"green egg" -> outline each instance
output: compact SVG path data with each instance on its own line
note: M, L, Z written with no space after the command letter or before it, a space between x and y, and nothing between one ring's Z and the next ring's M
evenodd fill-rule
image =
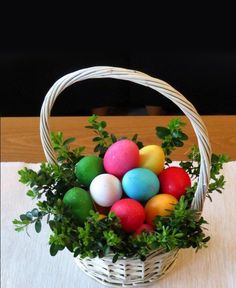
M86 219L90 214L89 214L91 210L94 210L93 202L89 192L83 189L78 187L74 187L67 191L63 198L63 202L66 206L70 208L74 216L78 219L81 224L83 224Z
M75 172L76 176L81 184L87 187L89 187L90 184L94 178L100 174L104 173L103 163L103 159L97 156L92 156L86 156L81 159L76 165L75 168Z

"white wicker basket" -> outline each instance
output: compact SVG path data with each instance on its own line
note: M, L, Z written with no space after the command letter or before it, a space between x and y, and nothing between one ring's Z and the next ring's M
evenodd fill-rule
M51 110L56 99L62 91L74 83L88 79L97 78L112 78L130 81L136 83L149 87L157 91L169 99L179 107L189 119L197 137L201 158L201 164L198 185L192 204L192 208L201 212L203 207L204 201L210 178L210 169L211 147L209 141L207 130L200 116L192 104L180 93L167 83L163 81L138 71L130 70L122 68L101 66L97 66L79 70L66 75L58 80L51 88L48 92L45 98L41 109L40 120L40 134L42 144L47 161L51 163L56 163L56 158L50 140L48 122ZM178 250L171 251L166 253L163 249L158 249L150 254L144 262L136 258L130 258L119 260L115 263L112 263L112 255L109 257L89 259L91 258L82 259L79 257L76 258L76 262L81 269L91 277L102 283L111 287L115 287L119 286L126 287L137 286L139 287L146 286L152 282L158 280L172 268L178 254Z

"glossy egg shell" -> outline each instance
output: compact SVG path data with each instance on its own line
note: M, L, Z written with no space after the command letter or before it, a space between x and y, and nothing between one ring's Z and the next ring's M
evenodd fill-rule
M109 207L111 206L122 197L122 192L123 194L121 183L119 179L113 175L104 173L106 174L101 174L94 178L90 185L90 193L93 200L99 205L103 207Z
M133 141L124 139L126 140L120 140L111 145L106 152L104 156L104 167L107 173L114 175L119 178L121 179L122 176L128 171L139 166L139 151L138 147Z
M141 201L146 201L155 195L159 192L159 188L160 186L158 178L156 174L150 170L145 168L136 168L127 172L124 176L122 180L122 185L123 189L128 196L129 197L136 200Z
M179 167L172 166L165 169L159 174L160 188L161 193L165 193L173 195L173 196L179 200L180 197L186 193L186 188L190 187L191 185L191 180L188 174L183 168Z
M116 216L120 219L122 227L122 228L125 232L130 233L134 232L144 223L145 217L145 213L144 208L138 201L131 199L125 198L127 199L122 199L116 202L111 208L111 212L114 212Z
M104 173L103 160L103 159L97 156L92 155L90 156L86 156L84 157L76 164L75 169L75 173L80 183L87 187L89 187L89 186L94 178L98 175Z
M152 170L157 175L164 169L165 157L164 153L163 148L157 145L147 145L139 150L140 158L140 162L139 166L145 168Z
M146 203L145 208L145 213L146 223L148 223L150 225L154 225L154 222L153 222L157 216L166 216L170 215L171 211L174 210L175 205L178 201L175 197L169 194L158 194L153 197Z
M70 208L72 214L78 219L81 224L83 224L86 219L90 214L90 210L94 210L93 202L89 192L83 189L78 187L73 187L75 188L72 188L66 192L63 198L63 202L66 206Z

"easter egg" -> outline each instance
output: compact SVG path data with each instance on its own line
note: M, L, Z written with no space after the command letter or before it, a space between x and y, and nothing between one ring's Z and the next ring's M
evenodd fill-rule
M143 224L136 230L134 234L137 235L141 234L143 231L148 232L154 232L153 226L149 224L145 224L145 223Z
M188 174L184 169L180 167L176 167L172 166L165 169L159 174L160 188L161 193L171 194L172 195L179 200L180 197L186 193L186 188L190 187L191 185L191 180Z
M164 169L165 157L163 149L160 146L156 145L149 145L144 147L139 150L140 160L139 168L140 167L147 168L153 171L157 175Z
M121 183L119 179L113 175L109 174L101 174L97 176L96 176L91 183L89 190L90 189L91 196L95 202L96 203L101 206L105 207L109 207L113 205L113 204L121 198L122 194L122 188Z
M76 176L81 184L87 187L88 187L94 178L98 175L104 173L103 162L102 158L92 155L90 156L86 156L81 159L76 165L75 168L75 172Z
M93 203L92 199L89 193L83 189L78 187L73 187L75 188L72 188L66 192L63 198L63 202L65 206L70 208L71 213L78 219L81 224L83 224L87 217L88 217L91 210L94 210Z
M123 189L128 196L129 197L136 200L141 201L146 201L155 195L159 192L159 187L160 187L158 178L156 174L150 170L145 168L136 168L127 172L123 177L122 181L122 185Z
M119 178L120 178L128 171L139 166L139 151L138 147L133 141L125 139L126 140L120 140L114 143L109 147L104 156L104 167L107 173L114 175Z
M153 220L158 216L166 216L170 215L171 211L174 210L175 205L178 201L175 197L169 194L158 194L150 199L146 204L145 207L145 214L146 222L151 225L154 225Z
M143 224L145 217L144 207L137 201L132 199L126 198L127 199L122 199L118 201L112 206L110 211L115 213L116 216L120 219L123 230L128 233L134 232Z

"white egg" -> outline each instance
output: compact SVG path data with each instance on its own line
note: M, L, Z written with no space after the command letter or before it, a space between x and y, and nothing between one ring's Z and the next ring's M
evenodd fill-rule
M119 179L113 175L109 174L100 174L94 178L90 185L90 192L91 196L95 202L99 205L103 207L109 207L111 206L122 197L122 187L121 183Z

